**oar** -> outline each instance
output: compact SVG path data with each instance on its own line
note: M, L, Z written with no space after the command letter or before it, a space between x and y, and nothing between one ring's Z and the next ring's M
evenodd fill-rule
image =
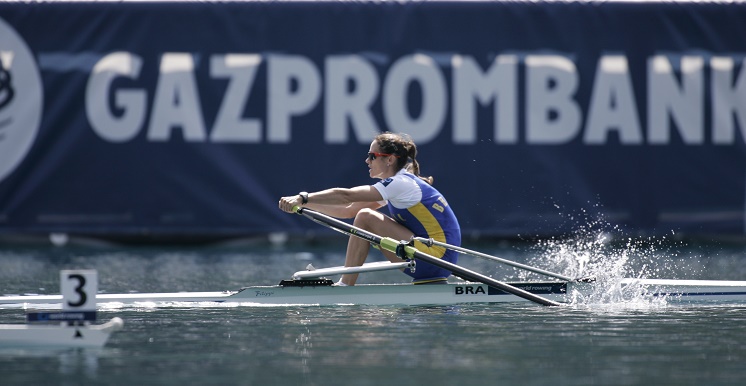
M509 260L475 251L437 241L431 238L427 239L419 237L415 237L414 240L419 241L428 246L436 245L457 251L463 253L495 261L518 268L567 281L583 281L589 279L575 279L561 274L555 273Z
M404 252L405 256L410 259L416 259L448 270L466 280L480 282L489 286L546 306L557 306L561 304L491 278L422 252L411 246L400 242L388 237L382 237L334 218L307 208L294 207L295 212L304 216L320 224L343 233L361 238L400 256L400 252Z

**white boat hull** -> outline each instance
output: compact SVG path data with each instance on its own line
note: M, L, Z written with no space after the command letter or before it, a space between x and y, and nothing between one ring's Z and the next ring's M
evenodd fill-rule
M123 324L122 319L116 317L106 323L100 325L70 326L65 323L53 325L15 324L0 324L0 344L3 348L28 347L35 347L54 348L58 347L89 348L96 348L104 346L112 332L122 328Z
M238 291L208 292L97 294L96 299L99 308L115 305L139 304L144 305L178 304L189 302L249 303L263 305L336 305L345 304L368 305L436 305L513 302L526 300L480 283L450 283L431 285L394 284L375 284L346 287L317 285L295 286L262 286L246 287ZM665 297L672 302L746 302L746 281L635 279L622 279L614 289L622 294L634 290L652 297ZM601 290L603 284L595 283L547 281L541 282L508 283L509 284L554 301L568 303L578 296L591 296ZM6 308L13 307L33 308L58 304L62 296L56 295L0 296L0 307Z

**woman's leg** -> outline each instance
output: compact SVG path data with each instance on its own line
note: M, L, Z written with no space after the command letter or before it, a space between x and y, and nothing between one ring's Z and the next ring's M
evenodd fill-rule
M362 209L356 216L352 225L371 232L383 237L389 237L399 240L408 240L414 235L411 231L394 220L380 212L370 209ZM359 266L363 264L367 258L370 247L370 242L355 236L350 236L347 248L345 266ZM348 274L342 276L341 282L347 285L354 285L359 274ZM382 251L385 257L392 262L401 262L402 260L392 253L387 251Z

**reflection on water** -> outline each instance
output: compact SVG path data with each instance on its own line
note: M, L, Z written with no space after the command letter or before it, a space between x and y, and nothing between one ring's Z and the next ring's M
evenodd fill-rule
M16 379L15 374L30 374L37 373L56 374L70 379L89 380L95 380L98 375L100 357L108 355L104 349L97 348L93 349L85 348L66 349L34 348L6 348L0 347L0 369L13 369L13 372L3 371L3 384L22 384L23 377ZM116 350L109 350L110 354Z

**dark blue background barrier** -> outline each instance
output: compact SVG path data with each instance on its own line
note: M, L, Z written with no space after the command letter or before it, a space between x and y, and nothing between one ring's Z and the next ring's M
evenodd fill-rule
M597 217L637 234L744 234L746 78L742 73L746 49L746 7L740 4L655 3L419 2L387 3L350 2L126 3L0 4L0 233L70 232L110 236L235 236L280 231L305 232L319 227L277 210L278 197L301 191L371 183L364 160L371 138L379 131L409 132L418 144L423 174L432 175L459 217L465 234L499 236L562 234Z

